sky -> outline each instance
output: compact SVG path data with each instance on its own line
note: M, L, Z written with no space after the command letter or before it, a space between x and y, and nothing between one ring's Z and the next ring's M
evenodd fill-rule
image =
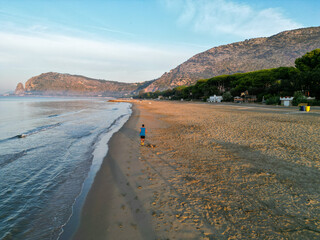
M320 0L312 0L183 0L55 0L0 0L0 94L15 89L18 82L24 83L31 77L47 72L55 72L81 75L93 78L125 82L138 82L155 79L174 68L196 54L217 46L257 37L267 37L283 31L305 27L320 26Z

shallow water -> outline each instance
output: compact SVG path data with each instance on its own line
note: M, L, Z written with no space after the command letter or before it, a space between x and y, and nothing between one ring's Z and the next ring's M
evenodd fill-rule
M109 103L104 99L26 98L0 97L0 220L0 239L57 239L61 232L62 226L66 224L72 212L72 207L81 191L90 170L89 178L93 179L107 150L107 143L113 132L119 129L128 118L131 112L130 105L125 103ZM90 181L86 185L90 187Z

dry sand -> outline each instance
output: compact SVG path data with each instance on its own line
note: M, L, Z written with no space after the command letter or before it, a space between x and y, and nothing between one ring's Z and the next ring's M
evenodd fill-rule
M81 224L74 239L320 239L320 112L302 113L293 108L263 108L253 105L248 106L148 101L134 103L132 117L119 132L112 137L109 151L89 193L82 214ZM140 147L138 133L141 123L145 123L148 133L145 147Z

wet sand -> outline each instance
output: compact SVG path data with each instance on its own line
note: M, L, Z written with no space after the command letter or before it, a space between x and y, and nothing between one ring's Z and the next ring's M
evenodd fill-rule
M133 115L120 131L113 136L109 144L110 149L88 195L82 214L80 227L73 239L252 239L320 239L320 110L315 110L311 113L302 113L293 108L285 108L250 106L148 101L134 103ZM140 147L138 133L142 122L146 125L148 131L146 146Z

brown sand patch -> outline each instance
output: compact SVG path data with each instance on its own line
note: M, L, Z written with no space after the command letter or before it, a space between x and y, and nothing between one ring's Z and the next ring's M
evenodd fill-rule
M150 187L155 193L151 208L154 213L162 212L153 219L157 223L156 234L159 238L224 239L246 239L250 238L265 239L316 239L320 237L320 187L320 156L320 122L318 116L293 115L285 115L280 112L246 111L239 111L234 107L200 104L187 104L164 102L152 102L152 104L140 104L139 109L166 123L167 128L150 128L148 139L149 143L157 145L157 149L141 148L142 161L149 166L149 174L154 180ZM172 223L173 228L167 228L167 221ZM187 234L183 235L187 229Z
M276 110L244 107L190 103L147 101L136 101L133 115L121 130L111 139L109 151L90 191L83 211L80 227L74 239L320 239L320 137L320 126L319 115L285 114L280 109ZM145 146L140 146L138 132L142 122L146 125L148 132Z

